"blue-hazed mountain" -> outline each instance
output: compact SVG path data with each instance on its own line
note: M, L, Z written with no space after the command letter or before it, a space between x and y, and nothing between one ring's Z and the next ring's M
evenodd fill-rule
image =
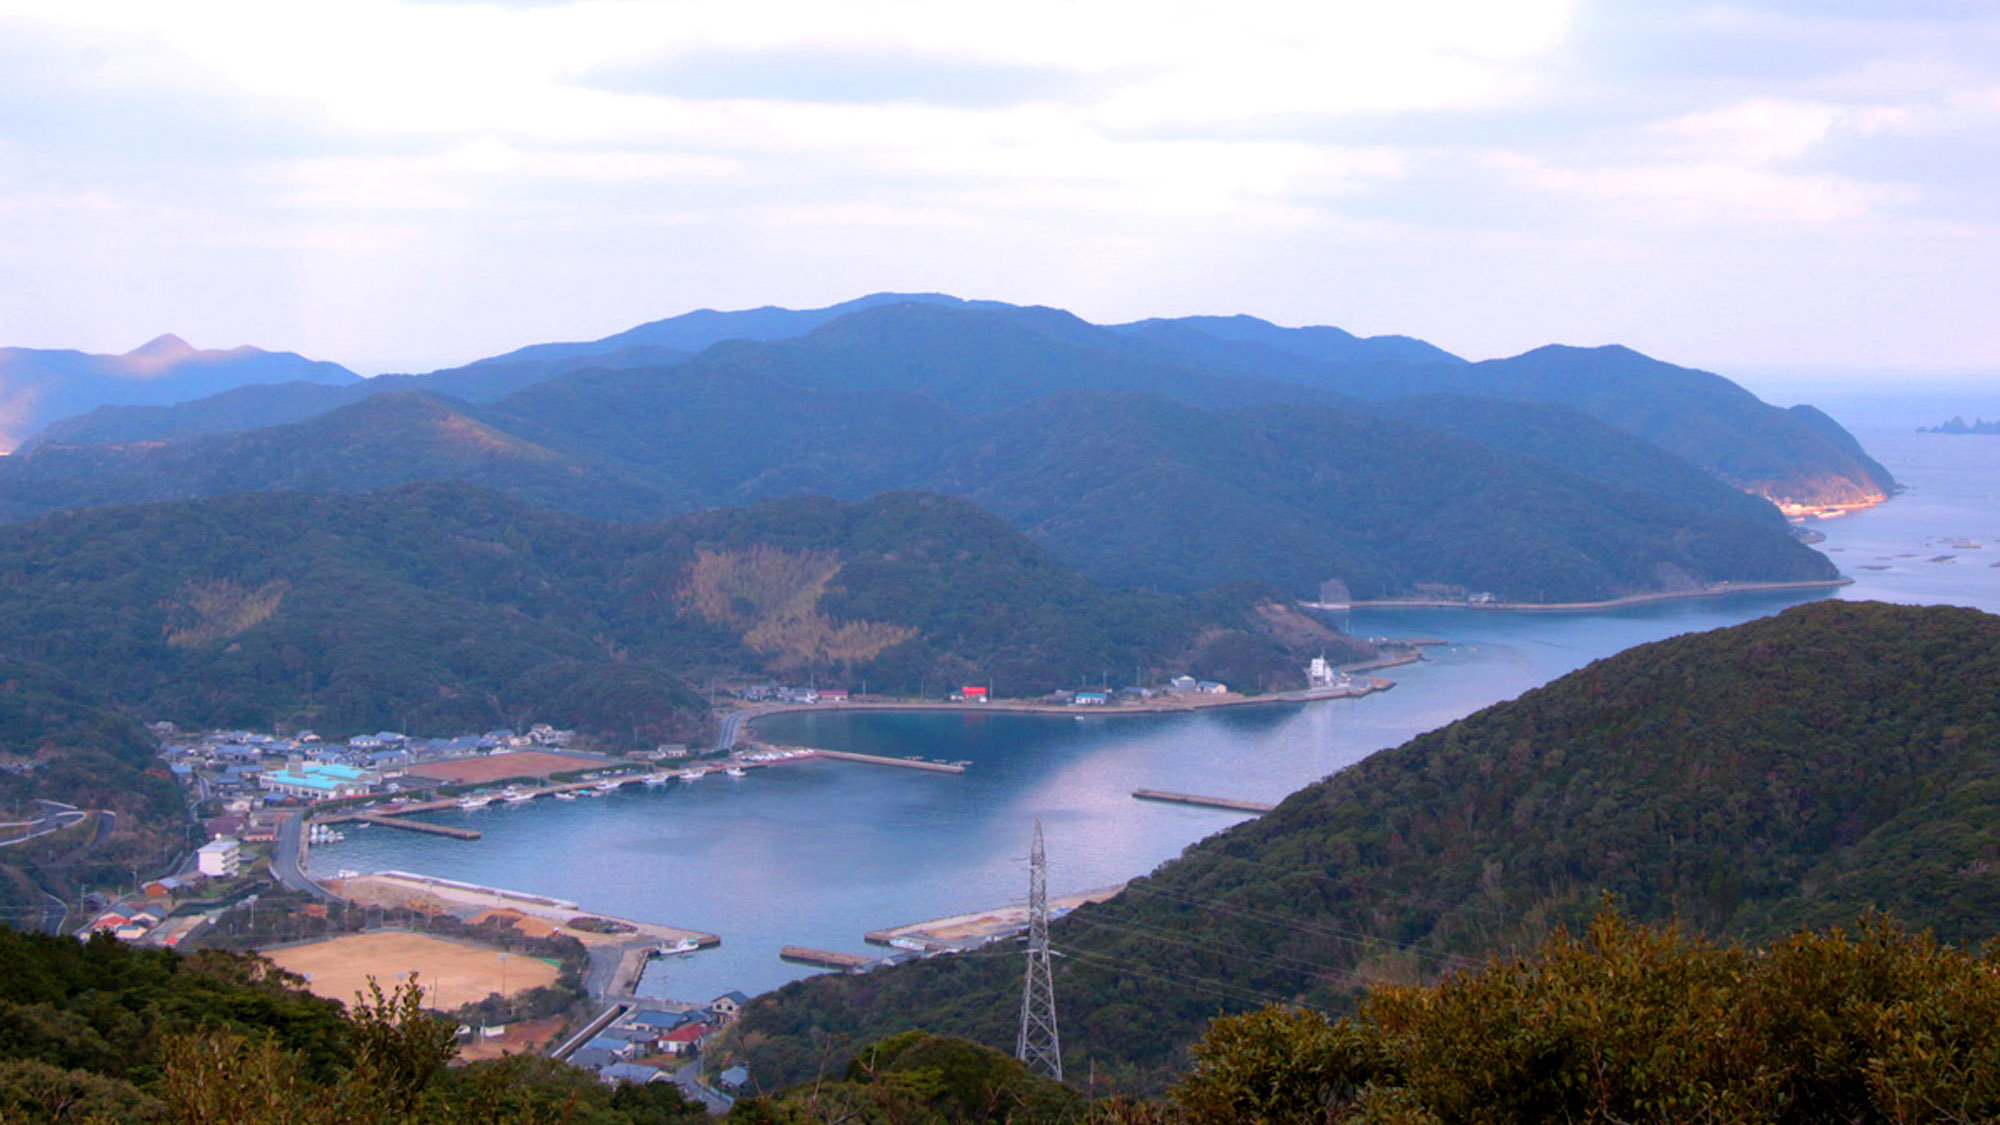
M1327 403L1438 394L1570 407L1668 450L1737 487L1786 504L1864 503L1887 495L1895 482L1838 424L1810 406L1779 410L1718 376L1662 363L1622 348L1545 348L1508 359L1471 364L1422 341L1396 336L1361 338L1333 327L1284 328L1249 316L1154 319L1105 328L1055 310L929 294L884 293L820 309L701 310L589 342L537 345L430 375L385 377L358 388L256 387L173 408L117 407L55 425L39 442L77 444L169 440L303 420L371 393L419 388L479 403L579 370L662 368L713 346L774 345L776 353L751 350L735 362L772 364L846 387L913 390L972 411L1007 407L1039 393L1081 389L1147 390L1203 406L1305 401Z
M0 348L0 452L9 451L47 425L106 404L169 404L204 398L242 385L298 381L334 385L358 383L360 376L334 363L310 360L291 352L269 352L248 346L226 350L197 350L177 336L163 335L122 356L98 355L69 350Z
M1776 511L1651 446L1568 410L1520 404L1489 414L1476 403L1440 399L1416 405L1409 416L1441 418L1438 428L1414 424L1376 403L1361 411L1304 401L1208 410L1156 393L1111 389L1028 395L1011 409L961 412L917 391L836 386L855 354L845 347L798 365L801 344L720 346L675 369L577 372L480 406L420 394L382 395L299 424L162 445L46 448L0 463L0 515L19 520L58 508L275 489L350 491L434 478L471 480L550 507L632 520L787 496L826 495L856 500L894 489L920 489L969 498L1099 581L1182 593L1247 580L1307 597L1335 578L1361 597L1487 592L1509 601L1581 601L1731 582L1824 580L1835 574L1826 559L1795 541ZM1107 381L1156 375L1152 360L1105 372ZM1541 455L1522 455L1484 443L1496 429ZM1021 386L995 367L994 398ZM945 338L982 348L989 340L953 334Z

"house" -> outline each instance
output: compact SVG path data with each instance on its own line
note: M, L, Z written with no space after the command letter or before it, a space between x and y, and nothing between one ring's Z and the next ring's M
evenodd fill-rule
M976 685L967 685L960 688L959 697L962 701L985 703L989 701L989 691L986 686Z
M230 877L238 874L241 858L241 847L237 840L223 835L206 843L196 852L199 874L210 877Z
M848 702L851 694L845 689L825 689L818 693L819 702L826 703L843 704Z
M1199 680L1195 687L1196 692L1202 694L1226 694L1228 689L1222 682Z
M745 1066L735 1065L723 1070L718 1076L715 1083L729 1093L740 1093L749 1086L749 1074Z
M748 1003L750 998L741 991L733 990L716 998L710 1005L710 1009L727 1021L732 1020L739 1014L742 1006Z
M177 894L185 893L197 884L198 877L171 875L144 882L142 889L145 895L154 898L170 898Z
M636 1045L628 1039L609 1033L600 1033L585 1044L585 1050L596 1049L608 1052L615 1058L621 1060L628 1059L638 1052Z
M1196 691L1198 682L1194 677L1187 675L1181 675L1173 678L1169 681L1168 689L1170 693L1178 695L1183 694L1190 694Z
M1094 690L1079 690L1073 695L1072 704L1080 706L1103 706L1108 704L1109 696L1107 692Z
M644 1084L671 1080L669 1075L656 1068L628 1062L618 1062L599 1068L598 1072L601 1079L608 1084L615 1085L622 1082L629 1082L635 1084Z
M610 1051L589 1046L585 1046L572 1053L567 1060L573 1065L594 1071L599 1071L603 1068L623 1061Z
M627 1026L655 1033L664 1033L684 1024L693 1018L690 1013L652 1009L643 1009L628 1015L624 1021Z
M699 1044L712 1029L707 1025L699 1022L690 1022L673 1029L660 1036L657 1041L658 1049L672 1055L684 1055L691 1056L697 1052Z

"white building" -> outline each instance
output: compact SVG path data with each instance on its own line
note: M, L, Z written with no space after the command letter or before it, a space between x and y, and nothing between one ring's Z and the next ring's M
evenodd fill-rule
M201 846L197 853L199 871L203 876L216 877L228 877L236 875L239 869L241 847L238 841L229 837L219 837Z

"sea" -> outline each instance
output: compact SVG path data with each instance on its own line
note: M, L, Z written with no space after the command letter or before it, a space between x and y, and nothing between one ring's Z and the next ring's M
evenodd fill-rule
M1665 601L1607 611L1353 610L1340 624L1358 635L1436 640L1420 663L1388 670L1394 689L1358 699L1162 715L818 712L762 718L756 732L769 742L969 762L962 776L815 759L653 789L630 788L603 799L432 813L439 822L479 827L478 842L372 828L312 851L312 872L404 870L573 900L587 910L720 934L720 947L652 962L639 991L658 998L705 1002L731 989L756 994L818 970L779 959L785 944L880 956L862 937L872 930L1023 902L1034 823L1045 830L1052 894L1100 889L1148 872L1198 841L1248 819L1241 813L1133 799L1139 787L1271 802L1368 756L1637 644L1743 622L1821 597L1972 606L2000 614L2000 437L1917 434L1915 426L1944 420L1881 401L1856 400L1830 409L1905 486L1889 504L1811 524L1827 538L1819 545L1855 582L1843 588Z

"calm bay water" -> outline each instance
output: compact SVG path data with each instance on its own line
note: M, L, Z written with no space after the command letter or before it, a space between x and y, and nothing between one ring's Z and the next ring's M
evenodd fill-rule
M1245 819L1239 814L1137 801L1128 794L1140 787L1273 800L1366 756L1635 644L1741 622L1823 596L1969 605L2000 613L2000 438L1946 437L1854 425L1865 445L1911 489L1890 505L1820 524L1830 556L1858 581L1835 595L1810 591L1666 602L1603 613L1510 613L1443 610L1353 613L1347 627L1363 635L1446 638L1421 664L1389 670L1397 688L1359 700L1159 716L1030 716L985 712L898 714L815 713L765 718L758 733L775 742L972 762L962 777L817 760L605 798L437 814L436 820L480 827L485 838L472 843L373 828L312 852L312 870L409 870L575 900L588 909L720 933L721 948L656 964L643 987L650 994L702 1001L734 987L756 993L810 972L776 957L786 943L870 954L865 931L1019 901L1026 887L1025 852L1034 817L1046 825L1053 892L1086 890L1145 873L1195 841ZM1952 547L1953 540L1979 540L1982 548Z

